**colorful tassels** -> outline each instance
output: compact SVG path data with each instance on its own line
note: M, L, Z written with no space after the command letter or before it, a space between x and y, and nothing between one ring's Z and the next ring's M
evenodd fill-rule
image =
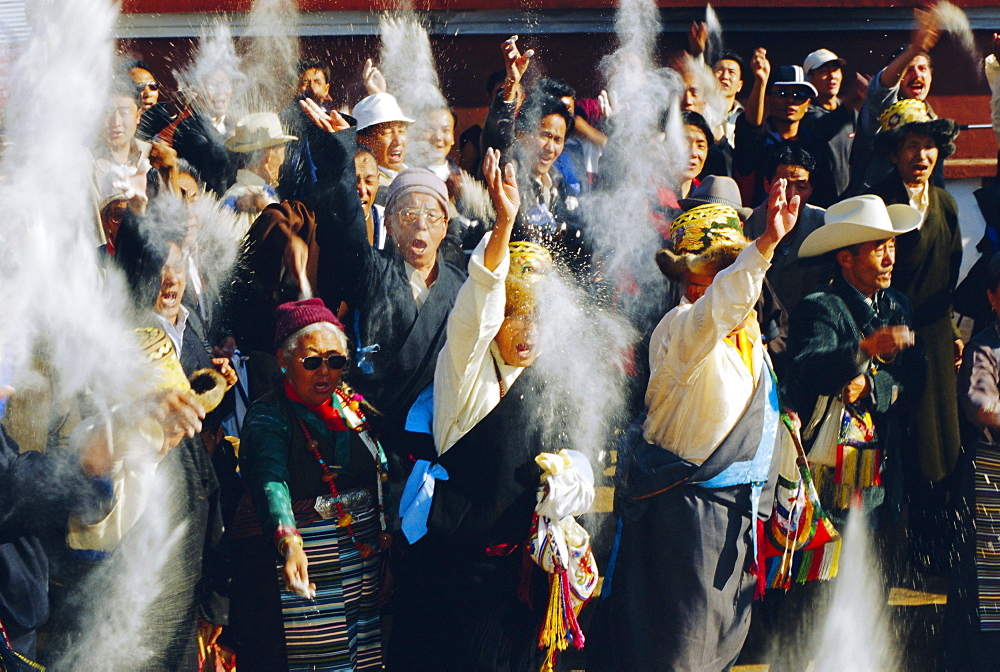
M566 650L571 642L578 650L584 647L585 638L577 619L578 608L574 607L568 576L565 569L550 575L550 593L546 615L538 640L539 649L546 649L546 655L540 672L553 672L558 653Z

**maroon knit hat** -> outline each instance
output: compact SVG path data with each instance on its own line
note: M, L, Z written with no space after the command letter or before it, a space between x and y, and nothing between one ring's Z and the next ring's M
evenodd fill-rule
M274 344L274 350L279 349L287 338L299 330L311 324L322 322L329 322L342 331L344 330L343 325L333 312L328 309L320 297L304 300L284 303L278 306L275 310L276 330Z

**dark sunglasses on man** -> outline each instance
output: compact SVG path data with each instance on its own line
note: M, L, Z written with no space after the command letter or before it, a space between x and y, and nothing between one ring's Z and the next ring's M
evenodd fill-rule
M324 357L316 356L310 356L299 359L304 369L308 371L313 371L318 370L323 362L325 361L329 370L339 370L343 369L347 362L347 357L339 354Z
M783 99L790 99L797 103L801 103L811 98L809 92L801 88L793 88L777 87L771 92L777 97Z
M141 91L148 89L152 91L158 91L160 87L158 82L153 81L153 82L136 83L136 88Z

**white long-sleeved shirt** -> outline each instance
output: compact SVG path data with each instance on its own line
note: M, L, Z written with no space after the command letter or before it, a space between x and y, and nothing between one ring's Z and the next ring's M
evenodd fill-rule
M447 326L447 340L438 357L434 382L434 415L433 428L436 448L440 456L492 411L500 401L500 384L497 379L497 366L505 389L510 389L524 367L510 366L504 362L493 340L503 323L506 300L505 283L509 268L509 256L506 249L502 260L494 272L487 270L483 263L485 246L491 234L487 233L470 258L468 278L457 295Z
M748 405L763 370L764 348L755 319L748 320L747 334L752 340L752 374L743 361L738 350L724 339L751 315L770 264L752 242L730 267L719 273L701 298L692 304L686 300L666 314L652 334L650 345L651 375L645 398L647 417L643 429L644 439L699 465L710 456L732 429Z

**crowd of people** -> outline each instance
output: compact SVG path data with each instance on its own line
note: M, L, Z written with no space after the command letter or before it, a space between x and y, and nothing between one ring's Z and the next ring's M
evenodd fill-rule
M329 64L305 58L283 109L241 108L233 92L249 84L231 62L202 62L189 73L183 104L162 100L158 74L140 59L120 62L108 90L106 123L93 143L93 242L104 277L124 277L136 342L150 370L148 395L110 410L85 400L62 414L7 385L19 374L0 367L0 618L9 650L54 665L90 626L85 606L96 575L114 575L154 515L180 531L161 572L165 586L140 616L151 653L136 667L161 670L552 670L571 646L587 670L729 670L741 656L753 617L777 630L818 610L823 591L775 606L772 594L805 590L835 576L846 517L859 509L879 541L878 567L887 584L922 587L939 578L949 593L939 669L992 669L1000 649L1000 585L997 580L1000 381L1000 184L976 192L986 227L977 262L960 285L963 231L942 171L960 129L927 103L940 27L934 11L915 10L912 37L870 81L845 82L845 61L825 47L803 54L802 64L771 64L766 51L708 53L706 24L692 25L687 50L648 76L670 93L641 129L614 75L636 65L625 56L613 63L607 92L585 100L564 80L538 76L515 35L501 44L484 122L455 137L456 114L447 106L413 108L371 60L358 75L367 94L349 102L333 99ZM558 355L539 333L557 282L590 311L609 313L628 327L628 346L573 364L617 371L621 405L604 423L601 457L573 450L574 424L540 362ZM623 265L595 214L625 189L641 207L617 214L647 247ZM601 484L614 486L611 533L593 539L581 523ZM1000 36L983 65L992 90L994 128L1000 138ZM629 173L623 167L665 152L670 170ZM973 321L974 339L958 333L958 317Z

